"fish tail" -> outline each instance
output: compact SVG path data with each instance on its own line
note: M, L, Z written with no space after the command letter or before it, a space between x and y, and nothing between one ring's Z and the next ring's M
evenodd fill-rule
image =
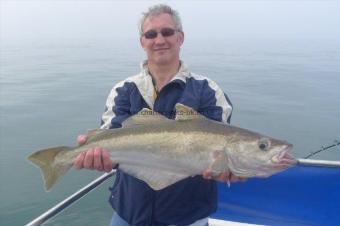
M73 149L72 147L59 146L38 151L30 155L27 159L40 168L44 180L45 190L49 191L62 175L64 175L72 166L73 165L67 164L63 164L59 161L56 161L56 156Z

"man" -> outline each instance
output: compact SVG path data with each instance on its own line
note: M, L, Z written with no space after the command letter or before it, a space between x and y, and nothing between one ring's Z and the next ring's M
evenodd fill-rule
M174 119L174 108L176 103L181 103L194 109L211 119L229 123L232 110L232 106L227 97L217 85L209 79L190 72L180 59L179 52L184 40L184 35L180 19L177 12L165 5L156 5L143 15L140 25L140 42L147 55L147 60L141 66L141 72L117 84L112 90L106 102L106 109L102 118L102 128L110 129L119 128L124 120L137 113L143 108L148 108L169 118ZM111 224L113 226L119 226L136 225L140 226L191 225L199 226L208 225L207 217L216 210L217 202L216 182L210 179L213 175L207 170L203 176L197 176L185 179L159 191L155 191L142 181L122 172L118 169L116 177L111 193L110 202L115 211ZM99 147L80 154L73 164L78 169L84 168L110 172L114 163L110 160L108 152ZM228 172L224 172L213 179L233 182L243 180L235 177ZM78 143L85 143L86 136L78 136Z

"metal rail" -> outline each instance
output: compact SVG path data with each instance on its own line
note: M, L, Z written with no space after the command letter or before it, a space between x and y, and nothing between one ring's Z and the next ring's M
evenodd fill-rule
M79 190L56 205L32 221L25 225L26 226L37 226L41 225L64 210L71 205L76 202L81 198L96 188L105 181L116 173L116 170L112 170L111 172L103 174L103 175L94 180L90 183Z
M48 220L55 216L87 194L91 191L96 188L105 181L116 173L116 170L112 170L110 173L106 173L96 179L81 189L65 199L32 221L25 225L26 226L37 226L41 225L47 221ZM298 159L298 165L312 166L331 167L339 167L340 169L340 161L312 160L314 159Z
M298 159L298 163L299 165L314 166L331 167L340 167L340 161L332 161L322 160L306 159Z

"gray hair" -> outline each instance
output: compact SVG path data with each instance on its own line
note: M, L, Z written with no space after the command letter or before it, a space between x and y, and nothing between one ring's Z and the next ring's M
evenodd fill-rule
M142 18L140 19L139 28L140 35L142 36L144 31L143 30L143 26L146 19L151 16L158 16L158 15L166 13L170 15L172 18L174 22L176 27L175 28L180 31L183 31L182 26L181 20L179 14L176 10L173 10L170 6L163 4L157 4L159 5L155 5L149 8L147 12L145 12L142 14Z

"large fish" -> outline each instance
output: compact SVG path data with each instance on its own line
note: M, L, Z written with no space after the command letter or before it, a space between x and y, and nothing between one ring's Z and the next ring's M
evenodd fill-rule
M125 121L122 128L110 130L99 129L91 131L87 134L88 138L87 142L83 145L75 147L56 147L38 151L30 155L28 159L41 168L46 190L50 190L57 180L71 168L74 160L79 153L95 147L102 147L108 150L112 161L119 164L119 169L146 182L152 189L159 190L187 177L200 174L208 168L216 174L229 169L234 175L241 177L266 177L292 166L297 161L287 152L292 148L291 144L244 129L214 121L206 118L190 108L181 104L176 104L176 120L171 120L150 110L145 109Z

